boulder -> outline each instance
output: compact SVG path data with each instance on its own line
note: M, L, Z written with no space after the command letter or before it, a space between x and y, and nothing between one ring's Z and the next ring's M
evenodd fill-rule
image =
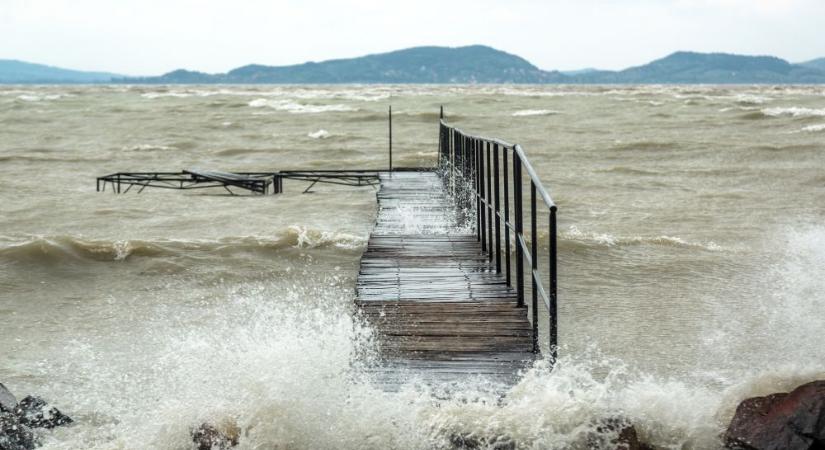
M31 396L27 396L19 402L14 412L21 424L31 428L52 428L69 424L73 422L71 418L60 412L57 408L50 406L47 402L40 398Z
M0 412L12 412L17 405L17 401L15 396L0 382Z
M588 437L588 448L595 450L609 449L614 450L652 450L653 448L639 440L637 431L634 425L630 423L627 419L614 417L603 420L596 425L595 432Z
M209 423L205 423L196 428L191 431L192 440L197 450L225 450L238 445L240 438L240 428L235 421L227 420L221 423L217 426Z
M726 448L744 450L825 450L825 380L808 383L798 387L789 393L778 393L762 397L749 398L740 403L725 435Z
M35 448L37 444L34 433L29 428L24 425L20 424L18 419L13 413L7 412L0 412L0 450L31 450Z

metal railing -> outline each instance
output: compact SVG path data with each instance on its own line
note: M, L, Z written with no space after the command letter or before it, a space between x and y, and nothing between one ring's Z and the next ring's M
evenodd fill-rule
M539 353L538 302L540 297L547 308L549 321L549 349L551 361L556 361L558 348L557 305L557 207L545 189L521 146L496 139L470 134L447 124L442 118L440 122L439 143L439 169L444 173L453 197L466 204L460 206L476 209L475 228L483 251L487 254L497 273L505 273L507 286L515 285L518 307L525 307L525 261L529 269L528 273L531 280L531 315L533 353ZM537 198L541 199L548 218L548 284L546 289L539 271L539 258L537 224ZM524 181L529 182L529 245L524 230ZM516 268L511 267L511 258ZM515 254L511 257L511 246Z

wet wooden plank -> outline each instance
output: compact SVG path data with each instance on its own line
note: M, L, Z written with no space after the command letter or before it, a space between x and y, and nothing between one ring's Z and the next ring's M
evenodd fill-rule
M414 379L435 383L457 383L481 376L504 386L515 382L517 375L533 361L531 331L526 308L517 306L515 291L507 286L502 275L496 273L475 235L457 226L455 210L438 175L433 172L396 172L380 176L381 187L377 194L379 213L366 250L363 254L356 289L358 294L356 302L362 316L378 333L382 362L372 369L379 382L391 389Z

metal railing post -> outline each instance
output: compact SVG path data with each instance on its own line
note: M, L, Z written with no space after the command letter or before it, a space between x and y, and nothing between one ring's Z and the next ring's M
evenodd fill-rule
M476 198L479 200L476 203L476 216L478 217L479 229L479 236L481 239L481 252L487 252L487 229L486 210L487 206L484 203L486 199L484 195L484 142L480 140L476 140L476 157L478 161L477 169L478 173L476 189Z
M537 226L536 203L536 188L535 181L531 180L531 196L530 200L531 220L531 259L532 265L531 269L532 291L532 300L531 304L532 320L532 335L533 353L539 353L538 304L538 280L535 278L538 270L538 245Z
M491 146L490 142L486 142L484 150L486 153L486 161L485 165L486 175L486 193L485 197L487 204L486 203L487 217L487 237L488 259L491 263L494 257L493 240L493 209L491 179ZM482 186L482 190L484 190L485 186Z
M549 295L549 349L551 362L555 363L558 356L558 327L557 304L557 206L550 207L549 220Z
M524 284L523 261L523 248L520 241L523 237L522 192L521 167L521 162L517 152L513 151L513 168L514 200L515 230L514 235L516 239L515 247L516 249L516 273L517 303L519 307L524 307Z
M500 194L499 157L499 149L498 144L493 144L493 170L495 182L494 186L495 232L495 247L496 251L495 255L496 271L497 273L501 273L501 242L500 203Z
M505 247L506 286L511 286L511 255L510 228L512 224L508 225L510 222L510 216L509 181L509 173L508 162L509 160L506 147L503 147L504 199L504 215Z
M388 129L389 151L389 171L392 172L392 166L393 168L392 159L392 108L390 104L388 111Z

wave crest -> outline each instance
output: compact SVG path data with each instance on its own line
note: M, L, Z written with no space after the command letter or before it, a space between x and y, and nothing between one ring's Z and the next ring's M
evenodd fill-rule
M705 243L688 241L680 237L663 235L657 236L617 236L607 233L585 232L580 230L577 226L573 225L565 232L561 232L561 238L568 242L586 246L607 247L633 246L646 245L663 246L700 249L710 251L720 251L724 248L713 242L709 242Z
M316 105L299 103L289 100L278 100L263 98L251 100L248 104L249 107L258 108L268 107L279 111L283 111L295 114L313 114L329 112L349 112L358 111L358 109L342 104Z
M20 242L0 246L0 260L31 263L60 263L75 260L106 262L124 261L137 257L185 257L200 253L213 253L224 256L240 253L276 251L292 248L309 249L322 249L329 248L345 250L360 250L366 242L364 238L350 234L313 229L301 226L292 225L274 238L250 236L244 237L226 237L214 240L143 240L139 239L117 240L95 240L72 236L36 237Z

